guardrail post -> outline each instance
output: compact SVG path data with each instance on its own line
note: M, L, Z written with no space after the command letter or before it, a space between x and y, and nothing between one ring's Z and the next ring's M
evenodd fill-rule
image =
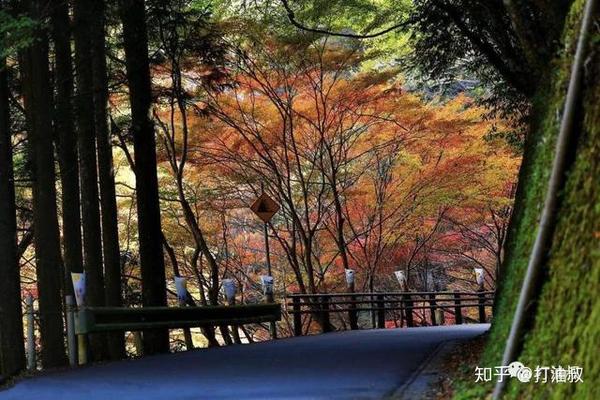
M270 335L271 339L277 339L277 327L275 322L271 322L269 323L269 327ZM274 303L274 297L273 288L271 287L272 288L265 293L265 297L266 303Z
M323 325L322 328L322 332L324 333L331 332L332 328L330 322L330 317L329 312L330 314L329 305L329 297L325 296L324 295L321 299L321 316Z
M190 328L188 327L184 327L186 328L183 328L184 341L186 346L186 350L190 350L194 349L193 340ZM185 307L187 306L186 301L185 299L178 296L179 307ZM187 288L185 293L189 295L187 292Z
M377 328L380 329L384 329L385 327L385 304L384 295L377 295Z
M445 309L442 307L438 307L436 310L436 321L438 324L439 325L445 325Z
M27 366L28 370L34 370L36 367L35 337L34 330L34 298L29 294L26 298L27 334Z
M350 299L352 303L350 304L348 314L349 321L351 330L358 330L357 308L356 304L354 302L356 301L357 297L355 296L351 296ZM350 293L354 293L355 291L355 285L353 281L352 283L348 284L348 289Z
M242 344L241 338L239 334L239 326L237 325L232 325L231 327L232 337L233 335L233 340L235 344ZM227 302L228 306L233 306L237 303L236 302L235 296L232 297L227 299Z
M67 343L68 351L69 363L72 367L77 365L77 348L75 330L75 318L74 314L76 309L73 295L67 295L65 298L66 309L67 335Z
M460 294L459 292L455 291L453 295L455 300L454 299L455 309L455 323L458 324L462 324L463 322L462 314L462 310L460 306L461 305Z
M486 300L485 295L481 289L478 294L479 300L478 298L479 307L478 305L479 315L479 322L481 323L485 323L486 321L485 302Z
M88 360L88 355L89 345L88 347L89 340L89 336L86 334L77 334L77 344L78 348L77 352L78 356L78 361L79 365L83 365L87 364ZM83 307L79 307L76 316L77 322L80 326L82 322L81 320L82 316L81 311ZM141 335L138 331L136 333L140 334L140 342L139 347L141 350Z
M413 312L413 307L414 305L411 294L405 293L403 296L405 307L405 316L407 324L407 327L413 327L414 325Z
M437 302L435 301L436 296L433 292L432 294L429 294L429 303L431 307L430 310L431 322L433 326L437 326L436 312L437 308L436 307Z
M372 289L371 291L370 299L371 301L370 305L371 311L370 310L371 324L371 328L374 329L376 328L376 313L373 309L377 306L375 302L375 297L372 292Z
M302 316L300 312L301 312L301 299L298 297L294 297L292 298L293 306L293 310L294 332L294 336L302 336Z
M145 354L144 353L142 335L140 331L135 331L131 333L133 334L134 345L136 354L136 356L141 357ZM80 352L79 360L80 358L80 364L85 364L86 362L84 359L83 362L81 357L82 357ZM84 337L82 335L77 336L83 341ZM80 348L81 350L81 345Z

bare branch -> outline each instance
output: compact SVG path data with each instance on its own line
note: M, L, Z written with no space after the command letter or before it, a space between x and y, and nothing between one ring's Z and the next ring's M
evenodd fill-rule
M287 0L281 0L282 4L286 11L289 20L293 25L302 30L313 33L339 37L343 37L357 39L367 39L379 37L396 30L408 28L412 22L411 18L402 22L377 32L368 34L356 34L337 32L311 27L308 27L296 20L296 17Z

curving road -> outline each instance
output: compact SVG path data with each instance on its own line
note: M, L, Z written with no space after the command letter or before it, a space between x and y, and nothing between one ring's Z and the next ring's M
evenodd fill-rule
M484 332L490 326L485 324L419 328L354 331L288 339L245 345L206 349L174 354L148 357L143 359L110 363L71 370L54 372L21 381L7 391L0 391L0 400L142 400L166 399L170 400L271 399L328 399L380 399L388 397L409 380L419 367L441 343L451 340L470 339Z

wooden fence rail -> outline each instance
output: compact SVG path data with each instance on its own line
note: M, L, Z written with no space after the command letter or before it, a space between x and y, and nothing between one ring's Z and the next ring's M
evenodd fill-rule
M454 316L455 324L462 324L465 319L462 309L478 309L478 322L487 322L488 316L486 308L492 308L495 291L460 292L456 291L446 291L444 292L390 292L368 293L339 293L317 294L290 294L286 296L286 311L293 316L294 328L294 336L302 336L302 315L309 314L313 315L320 325L323 332L328 332L332 330L331 319L331 313L347 314L349 324L351 329L358 329L357 319L358 313L367 311L376 313L376 328L385 328L386 314L391 311L400 311L400 320L405 322L408 327L415 326L414 310L429 310L427 325L436 325L443 324L445 312Z

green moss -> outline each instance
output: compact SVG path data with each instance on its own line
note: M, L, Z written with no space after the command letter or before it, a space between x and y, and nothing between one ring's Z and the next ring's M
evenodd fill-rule
M588 61L583 104L583 125L577 145L577 156L569 172L546 271L546 277L535 315L531 315L532 327L525 339L524 350L518 359L527 365L578 365L584 367L584 384L511 384L506 398L600 399L600 391L597 385L600 369L596 356L600 347L600 307L597 295L600 290L600 129L600 70L592 71L589 66L598 69L598 51L592 53L596 59ZM543 203L559 126L558 114L564 101L574 46L577 35L584 1L575 1L565 28L565 43L571 44L564 51L556 65L548 88L541 90L534 107L536 118L527 145L520 177L520 190L515 201L515 211L506 248L506 257L493 324L487 345L479 365L489 367L500 365L504 347L516 306L522 281L535 236ZM455 399L483 398L492 389L492 385L483 385L464 382L457 384ZM598 49L599 37L593 37L593 49Z
M600 87L597 79L599 71L590 71L589 75L597 81L587 83L588 90L583 102L584 122L577 150L577 157L568 177L548 265L548 277L541 294L533 328L526 337L524 350L519 360L528 365L577 365L584 368L584 382L579 384L533 385L513 385L511 392L513 398L586 399L600 399L600 388L597 384L600 373L600 364L597 359L600 347L600 302L598 296L600 289Z

